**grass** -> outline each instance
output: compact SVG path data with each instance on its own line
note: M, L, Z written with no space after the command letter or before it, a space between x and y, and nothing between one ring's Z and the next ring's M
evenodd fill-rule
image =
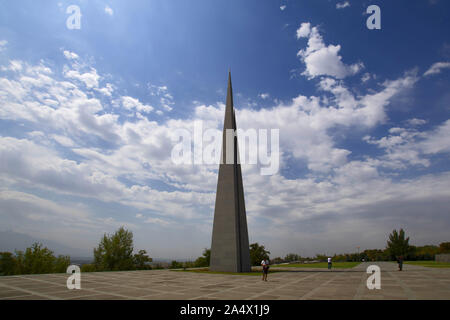
M293 264L285 264L273 266L272 267L285 267L306 268L328 268L328 263L326 262L319 262L317 263L305 263L297 264L299 263ZM361 263L359 262L333 262L332 265L332 269L344 269L351 268L355 267Z
M434 261L430 260L432 261L404 261L404 264L408 264L413 265L428 267L437 268L450 268L450 263L448 262L440 262Z
M195 269L173 269L170 271L181 272L193 272L197 273L218 274L238 275L255 276L260 276L263 270L254 268L251 272L241 273L229 272L211 271L207 268L197 268ZM291 264L272 265L268 273L283 272L283 270L276 270L276 268L281 267L304 268L328 268L328 262L320 262L318 263ZM333 262L332 267L334 269L345 269L352 268L360 264L360 262Z
M180 269L173 269L170 271L181 272L193 272L198 273L217 274L238 275L255 276L259 276L263 275L261 270L257 270L255 269L250 272L239 273L233 272L229 272L211 271L207 268L201 268L199 269L188 269L184 270ZM273 271L271 268L268 273L281 272L283 271L281 270L277 270Z

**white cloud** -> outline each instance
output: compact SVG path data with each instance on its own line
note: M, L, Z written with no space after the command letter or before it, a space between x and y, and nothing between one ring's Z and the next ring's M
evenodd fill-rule
M370 80L371 78L371 77L370 73L366 73L361 77L361 81L364 83Z
M428 76L438 74L444 69L446 69L450 68L450 62L436 62L438 63L434 63L424 74L424 76Z
M0 190L0 201L4 203L4 202L13 200L28 204L29 205L39 207L49 212L45 215L47 215L47 220L54 219L54 213L61 218L67 219L72 223L79 223L83 221L86 222L89 216L84 210L80 210L76 208L71 208L60 205L46 199L40 198L34 195L28 194L27 193L9 190ZM34 218L38 218L35 215Z
M385 149L386 153L380 159L380 166L396 169L404 169L410 166L416 166L429 167L431 163L428 156L441 153L450 153L450 141L448 138L450 135L450 120L449 120L429 131L422 132L415 128L404 128L394 127L389 130L390 135L377 139L372 138L368 136L364 138L366 142L377 145L380 149ZM413 125L424 124L424 121L419 119L412 119L408 122Z
M60 135L52 135L52 138L56 141L61 145L67 147L74 147L75 145L74 141L68 137Z
M2 71L12 71L14 72L21 71L23 67L23 65L22 61L18 60L10 60L10 65L7 67L1 67Z
M69 60L75 60L79 58L79 57L76 53L66 50L64 50L63 53L65 57Z
M351 151L336 147L333 137L329 132L332 128L348 128L357 127L361 129L371 128L387 120L386 109L395 95L413 86L417 80L417 76L412 73L407 73L402 78L384 83L381 91L361 96L356 96L340 81L329 78L325 78L318 84L321 89L332 94L332 98L324 99L315 96L307 97L300 95L292 100L289 104L281 104L271 109L251 110L245 109L237 112L240 127L244 129L251 128L279 128L283 131L280 137L280 149L297 159L305 161L309 170L323 172L327 172L334 168L346 163L347 158Z
M149 83L147 86L148 86L149 90L151 95L156 96L154 95L158 96L166 94L168 91L168 87L166 86L161 86L153 85Z
M285 10L287 6L286 5L282 5L281 7L280 5L280 10L283 11Z
M163 103L162 106L166 111L170 111L174 109L170 106L171 105L165 104Z
M350 6L350 5L349 1L344 1L346 2L337 3L336 5L336 9L342 9Z
M407 122L409 124L413 126L419 126L427 123L427 121L423 119L413 118L412 119L408 119Z
M146 223L159 225L166 226L170 224L170 222L166 220L158 218L154 218L150 217L146 219L145 222Z
M340 45L325 45L317 27L311 28L310 23L302 23L297 32L297 38L308 38L308 45L306 49L300 50L297 54L306 65L306 69L302 74L306 76L310 79L323 75L332 76L341 79L359 72L364 66L362 62L356 63L351 65L347 65L342 62L342 58L339 54L341 47Z
M96 69L92 68L89 72L81 73L77 70L70 70L66 71L64 75L65 75L66 78L76 79L84 83L88 89L97 88L99 83L99 76L97 73Z
M119 203L139 209L150 209L168 216L174 216L186 218L198 216L203 205L209 206L213 200L212 195L193 192L169 192L159 191L146 186L135 185L127 187L117 179L122 172L133 172L147 176L146 169L142 167L134 157L139 155L135 153L139 148L133 148L134 156L130 154L130 148L126 148L110 156L101 154L87 149L72 149L86 159L80 163L60 157L56 152L46 147L40 146L28 140L11 138L1 138L0 155L4 161L0 167L0 171L2 179L6 177L16 185L26 185L30 187L41 188L62 194L67 194L97 199L102 201Z
M270 94L269 96L269 93L262 93L258 95L261 99L265 99L269 98Z
M107 231L114 230L121 226L134 230L138 230L139 226L129 222L112 218L108 218L96 217L83 202L77 202L50 200L36 195L20 191L0 189L0 217L2 225L23 233L45 239L49 239L73 248L75 243L79 251L87 254L91 254L91 248L97 244L99 235ZM69 252L64 252L64 254L69 254Z
M57 101L57 106L44 108L35 102L33 97L25 98L28 87L18 83L11 84L11 88L23 90L18 92L12 91L20 98L9 101L23 107L14 107L4 110L3 116L18 119L27 119L38 122L45 121L49 128L64 130L67 134L59 136L78 137L72 140L80 141L81 134L94 134L121 147L117 150L103 154L87 148L78 148L73 151L94 162L89 165L101 168L108 167L120 174L163 179L165 183L188 189L209 190L215 183L215 174L209 169L180 168L171 164L170 157L171 134L177 127L192 128L192 124L195 119L204 119L211 128L219 129L223 116L223 104L218 106L196 106L194 119L178 120L170 120L165 124L158 124L141 117L133 122L118 123L116 113L99 114L106 112L98 99L87 97L76 84L51 80L53 87L42 87L45 91L40 96ZM327 77L320 82L321 89L332 93L334 99L326 101L318 97L305 97L300 95L287 105L280 104L272 109L250 110L237 111L241 128L283 128L282 148L296 158L304 160L310 170L325 172L346 162L350 151L335 147L333 139L327 131L336 126L356 126L371 127L385 120L385 109L393 95L414 84L414 76L406 76L398 80L384 83L384 90L356 98L342 83ZM122 96L119 100L124 109L147 113L151 111L153 107L141 103L138 99L128 96ZM154 88L159 95L168 98L166 85ZM143 166L149 157L153 159L151 171ZM127 168L121 167L116 164L127 164ZM293 138L302 135L302 139ZM70 142L66 141L65 145L69 146Z
M74 79L70 76L66 78L70 81L53 79L52 70L44 65L31 66L23 62L22 72L17 72L9 78L0 78L0 100L2 104L0 115L3 119L31 121L33 123L45 123L45 127L51 130L63 130L71 136L79 136L87 133L115 143L120 142L120 138L113 133L116 125L115 121L116 115L110 114L96 114L104 109L100 100L94 97L90 98L77 83L69 82ZM100 78L94 68L91 72L95 79ZM73 75L66 69L63 74ZM88 79L80 78L88 81L88 87L90 87ZM96 85L95 80L92 85Z
M106 5L104 10L106 14L111 15L109 16L113 16L114 12L112 8L111 8L107 5Z
M148 83L147 86L149 90L151 95L159 98L159 103L161 107L162 108L167 111L172 111L173 109L174 102L173 100L173 96L169 93L168 88L167 86L159 86ZM159 110L158 114L160 114L164 111L160 110Z
M149 113L153 110L152 106L142 104L138 99L133 98L129 96L123 96L122 99L122 105L125 109L130 110L134 109L139 112Z
M107 83L104 88L95 88L95 90L101 93L106 96L111 97L114 90L113 85L111 83Z
M311 25L308 21L308 23L302 23L300 27L298 28L296 32L297 38L298 39L305 37L309 37L309 36L311 32Z
M418 143L419 148L422 152L426 154L449 153L450 151L450 119L449 119L429 133L424 133L424 139Z

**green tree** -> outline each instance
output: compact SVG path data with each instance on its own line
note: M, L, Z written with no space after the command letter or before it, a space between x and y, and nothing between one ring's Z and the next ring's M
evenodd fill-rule
M291 253L290 253L286 255L284 259L286 262L290 262L297 261L301 260L301 257L299 255Z
M398 256L403 256L405 257L411 250L411 248L409 244L409 237L405 238L405 231L402 229L398 230L400 231L395 230L389 235L389 239L387 242L387 249L391 259L395 260Z
M140 270L147 270L151 269L151 266L148 264L153 261L152 260L147 254L146 250L139 250L139 252L138 253L134 255L134 263L137 269Z
M25 252L19 251L16 252L16 257L18 264L18 274L40 274L56 272L55 265L56 267L57 258L53 254L53 252L46 247L43 247L41 243L33 243L33 245L25 250ZM60 267L57 272L61 272ZM70 259L68 259L69 263L70 265ZM61 271L65 272L66 270Z
M450 242L442 242L444 243L440 243L439 248L439 253L450 253Z
M183 264L183 269L190 268L192 268L197 267L195 263L196 262L190 261L185 261Z
M133 250L133 236L132 232L127 230L123 227L120 227L114 234L110 235L104 234L97 248L94 248L94 265L98 271L111 270L111 271L128 270L133 270L135 267L132 254Z
M81 267L81 272L96 272L97 270L95 265L93 264L83 264Z
M14 255L10 252L0 252L0 275L13 275L17 273L17 267L18 269L17 260Z
M435 255L439 253L439 247L434 245L426 245L424 246L420 246L414 247L416 246L411 246L411 248L410 252L408 256L408 260L433 260L435 259Z
M261 246L257 243L252 243L254 244L250 244L250 257L251 265L255 266L259 266L260 265L262 260L265 259L269 259L269 256L270 252L266 250L264 246L262 244Z
M383 250L377 249L368 249L363 251L366 257L366 261L380 261L384 260Z
M53 272L60 273L64 273L66 272L68 267L70 264L70 258L69 256L59 255L55 260L53 270Z
M344 254L336 254L332 257L332 261L335 262L343 262L347 261L348 257L348 255Z
M173 260L170 265L169 268L170 269L178 269L183 268L183 263L179 262L178 262L175 260Z
M208 267L210 264L210 260L211 250L206 248L205 248L203 252L203 256L199 257L195 260L194 265L196 267Z
M15 255L9 252L4 252L0 253L0 275L29 274L61 273L65 273L70 263L70 257L61 255L56 258L51 250L39 243L35 243L24 251L16 251Z
M280 264L286 261L280 257L277 257L271 260L272 265L273 264Z
M327 261L328 256L324 254L317 254L315 259L319 261Z

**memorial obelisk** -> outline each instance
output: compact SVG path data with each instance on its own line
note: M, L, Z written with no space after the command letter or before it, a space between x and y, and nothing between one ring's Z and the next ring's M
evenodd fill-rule
M231 79L231 74L229 71L228 78L228 84L224 124L221 160L219 168L213 227L211 250L210 271L241 272L247 272L251 271L248 234L241 169L239 161L239 153L236 133L232 135L230 140L230 132L235 133L236 125ZM227 128L228 130L228 140L227 137ZM227 139L229 143L227 146Z

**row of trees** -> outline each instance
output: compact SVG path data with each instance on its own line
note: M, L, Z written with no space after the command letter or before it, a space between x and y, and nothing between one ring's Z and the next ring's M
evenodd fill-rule
M139 270L152 269L150 263L152 260L147 254L146 250L139 250L137 254L133 254L133 233L121 227L114 234L110 235L105 234L101 240L97 248L94 249L94 262L91 264L85 264L81 266L81 272L106 271ZM14 254L10 252L0 252L0 275L34 274L55 273L65 273L68 267L71 263L69 256L55 256L52 251L38 243L34 243L31 247L26 249L25 252L17 251Z
M437 246L433 245L415 246L409 244L409 237L406 237L405 230L401 229L399 231L395 230L388 236L387 244L385 249L369 249L356 253L336 254L332 257L335 262L363 261L394 261L401 255L406 260L434 260L436 254L443 253L450 253L450 242L444 242ZM205 249L202 256L193 261L181 262L173 261L168 268L181 268L204 267L209 266L210 260L210 249ZM317 261L327 261L328 255L322 254L318 254L314 257L302 257L298 254L290 253L283 258L279 257L272 259L271 263L274 264L294 262ZM270 252L262 245L254 243L250 245L250 258L252 266L259 266L263 259L269 259Z
M34 243L31 247L27 248L25 252L21 251L16 251L15 254L8 252L0 252L0 275L32 274L55 273L66 272L67 267L70 265L70 257L61 255L56 257L52 251L38 243Z
M410 245L402 250L400 251L392 250L389 248L383 249L371 249L365 250L361 253L343 254L336 255L333 257L333 261L360 261L364 259L366 261L391 261L396 260L397 256L402 256L406 260L412 261L421 260L434 260L436 254L445 253L450 253L450 250L445 249L445 245L449 246L450 242L442 243L441 242L440 246L431 245L419 246L414 246Z
M94 260L92 264L85 264L81 266L81 272L106 271L141 270L152 269L152 260L145 250L140 250L134 255L133 236L132 232L121 227L115 233L110 235L104 234L97 248L94 248ZM403 256L405 260L433 260L438 253L450 253L450 242L442 242L439 246L429 245L418 247L409 244L409 237L406 237L404 230L400 229L399 231L395 230L391 233L385 249L375 249L365 250L360 253L341 254L333 256L333 261L381 261L394 260L399 256ZM8 252L0 252L0 275L29 274L58 273L65 272L70 263L70 258L66 256L55 256L52 251L37 242L23 252L17 250L15 254ZM182 268L209 267L211 253L210 249L204 249L203 254L194 261L180 262L173 260L168 268ZM252 266L259 266L262 259L269 259L270 252L262 245L254 243L250 245L250 257ZM290 253L283 258L279 257L273 259L272 263L278 263L317 260L325 262L328 256L320 254L313 258L301 256L297 254Z
M405 230L401 229L399 231L395 230L389 235L385 249L368 249L357 253L335 254L332 258L334 262L367 261L395 261L399 256L403 256L404 260L409 260L413 261L418 260L434 260L436 254L445 253L450 253L450 242L443 242L438 246L434 245L414 246L409 244L409 237L406 237ZM320 261L327 261L328 256L323 254L319 254L312 258L310 257L302 257L299 255L290 253L284 258L278 257L273 259L271 263L281 263L301 261L309 261L313 260Z

